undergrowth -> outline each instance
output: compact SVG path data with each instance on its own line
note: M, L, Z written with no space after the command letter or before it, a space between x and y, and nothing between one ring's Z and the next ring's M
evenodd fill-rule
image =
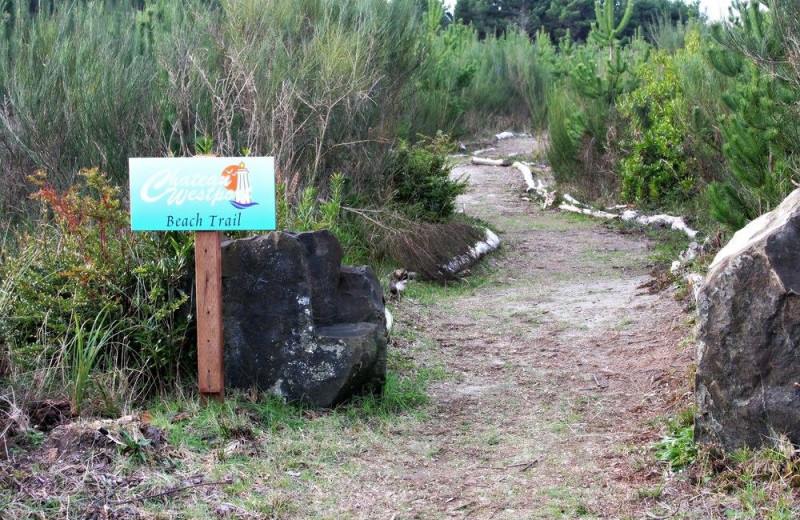
M326 509L324 505L296 502L298 486L328 487L337 483L317 478L321 469L345 478L360 465L360 457L400 429L411 433L427 413L427 386L442 375L437 371L409 364L390 353L389 364L398 368L389 372L383 394L358 398L332 410L314 410L286 403L272 396L249 392L229 394L224 403L211 402L201 407L194 395L167 394L134 418L68 425L51 434L19 435L4 440L5 465L0 466L0 500L5 518L50 517L87 517L105 513L124 517L159 516L203 517L226 516L225 511L239 518L293 518ZM62 458L52 459L45 456L53 445L63 445ZM82 468L80 473L63 472L66 464L71 468Z
M675 478L687 482L700 492L691 507L695 510L714 511L713 518L724 518L762 520L787 520L795 518L800 504L800 451L785 436L777 435L760 449L743 448L730 450L714 443L698 444L694 443L694 408L688 407L677 414L666 419L666 431L661 440L652 445L654 457L666 468L665 478L656 488L657 494L651 497L647 492L639 493L639 499L670 500L662 490L670 486L670 480Z
M33 177L40 189L34 196L41 204L41 216L37 222L15 236L16 249L0 262L0 276L4 289L0 304L0 331L8 357L7 376L22 402L50 395L56 397L67 387L74 413L86 407L94 413L117 414L129 408L134 401L181 379L192 360L192 336L194 320L189 302L193 267L193 235L176 233L131 233L128 223L128 213L122 205L120 193L98 169L80 171L81 181L65 192L59 192L42 172Z

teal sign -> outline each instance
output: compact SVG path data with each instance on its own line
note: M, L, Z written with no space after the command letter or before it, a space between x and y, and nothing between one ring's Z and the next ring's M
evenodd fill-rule
M129 158L131 229L135 231L155 230L160 231L179 230L190 231L275 230L275 192L274 157L196 157L192 158Z

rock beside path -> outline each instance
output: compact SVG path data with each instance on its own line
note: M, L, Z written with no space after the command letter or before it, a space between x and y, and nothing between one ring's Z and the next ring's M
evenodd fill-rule
M269 391L291 401L300 401L316 407L331 407L357 394L380 391L385 380L387 337L382 289L374 272L368 267L353 268L341 266L342 249L336 237L329 231L302 233L273 232L266 235L223 242L222 247L226 387L246 389L254 387Z
M701 442L717 442L730 449L768 445L781 435L786 435L793 444L800 444L800 190L796 190L775 210L755 220L734 235L731 241L715 258L698 299L699 321L697 353L696 400L697 409L695 439Z

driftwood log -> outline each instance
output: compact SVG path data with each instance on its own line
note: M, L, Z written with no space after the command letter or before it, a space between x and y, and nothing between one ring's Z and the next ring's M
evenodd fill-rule
M504 159L491 159L473 156L471 159L472 164L478 165L495 166L501 166L506 167L511 165L511 161Z
M687 225L682 217L678 217L664 214L649 216L641 215L633 210L627 210L619 216L624 221L634 221L639 224L644 226L653 225L667 227L684 232L690 238L695 238L698 232Z
M512 164L511 166L521 172L527 186L526 191L528 193L536 193L542 200L542 205L543 209L547 209L555 203L557 196L557 192L553 191L548 191L546 186L540 179L535 179L531 170L528 166L518 161Z

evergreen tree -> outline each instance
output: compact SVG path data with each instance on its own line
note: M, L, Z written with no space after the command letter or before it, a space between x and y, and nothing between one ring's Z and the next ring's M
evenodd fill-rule
M532 39L541 28L550 35L554 43L569 33L574 42L582 42L586 40L591 29L591 25L595 18L595 0L458 0L454 12L454 18L474 27L482 39L491 34L501 35L512 25L527 32ZM630 15L630 21L620 35L624 39L631 39L637 29L651 23L658 17L665 17L671 21L685 20L692 16L697 16L699 0L694 0L688 4L681 0L636 0ZM616 18L617 24L622 20Z
M800 96L797 90L798 78L790 66L791 54L787 53L787 34L776 25L775 14L781 11L763 9L767 4L762 0L753 0L749 2L735 2L730 24L715 26L713 35L721 47L709 52L710 61L719 72L737 79L735 85L723 98L731 113L721 123L721 130L725 141L723 149L731 170L730 179L710 185L707 193L712 217L735 230L743 226L746 222L775 207L792 189L793 166L800 151L800 115L796 109Z
M573 41L580 42L586 41L590 31L592 23L595 19L594 0L552 0L546 14L544 28L550 33L552 38L558 40L569 34Z

